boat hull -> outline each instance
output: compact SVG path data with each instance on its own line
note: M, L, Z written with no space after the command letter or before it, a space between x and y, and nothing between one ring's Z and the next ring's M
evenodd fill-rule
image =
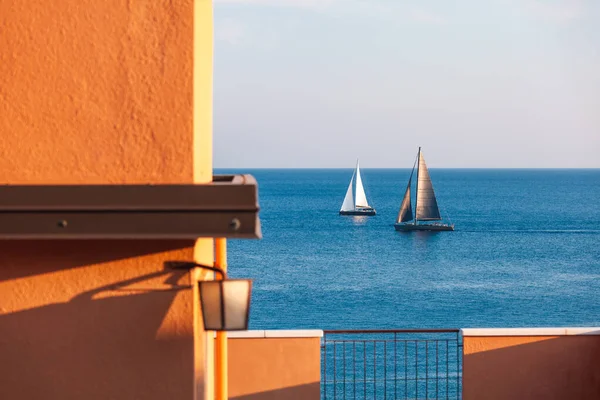
M366 210L361 210L341 211L340 210L339 215L363 216L373 216L377 215L375 209L370 209Z
M454 225L442 224L416 224L418 225L410 224L400 224L396 223L394 226L396 231L405 231L403 232L412 231L454 231Z

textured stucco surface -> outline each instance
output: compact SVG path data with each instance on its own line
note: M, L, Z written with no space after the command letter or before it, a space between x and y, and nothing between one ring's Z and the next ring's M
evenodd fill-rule
M190 259L192 242L87 241L76 243L71 241L47 242L22 241L16 242L0 241L0 395L1 399L135 399L192 398L193 361L192 306L189 273L172 273L161 268L164 260Z
M206 93L193 103L194 81L200 82L199 88L209 88L212 77L212 34L202 35L201 76L194 77L194 23L212 30L211 2L199 0L203 7L195 9L193 1L83 0L4 0L0 2L0 183L25 184L84 183L184 183L208 181L211 175L211 93ZM190 273L164 271L163 261L192 259L212 263L212 239L192 241L0 241L0 399L201 399L210 389L205 383L204 334L199 326L198 303L193 301L197 293L190 289Z
M265 399L290 399L307 400L320 398L320 337L287 338L228 338L229 354L229 396L233 399Z
M595 335L583 336L523 336L463 337L464 350L463 369L463 396L464 400L484 399L497 400L522 399L526 400L533 399L574 399L589 400L600 399L600 370L598 363L600 356L600 336Z
M87 0L2 0L0 4L0 183L97 183L190 182L193 174L192 98L193 90L193 1Z

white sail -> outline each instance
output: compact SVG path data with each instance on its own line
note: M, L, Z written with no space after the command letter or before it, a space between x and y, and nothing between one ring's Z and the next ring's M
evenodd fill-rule
M355 206L359 207L369 207L364 189L362 184L362 180L360 174L359 163L357 159L356 174L356 185Z
M353 192L352 188L354 179L354 174L353 174L350 182L341 208L340 211L352 211L355 209L353 195L352 191Z

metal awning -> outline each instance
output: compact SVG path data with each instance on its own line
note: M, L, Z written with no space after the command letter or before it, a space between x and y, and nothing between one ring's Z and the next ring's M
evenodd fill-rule
M257 184L252 175L214 175L212 183L202 184L91 185L0 185L0 239L194 239L202 237L245 238L261 238Z

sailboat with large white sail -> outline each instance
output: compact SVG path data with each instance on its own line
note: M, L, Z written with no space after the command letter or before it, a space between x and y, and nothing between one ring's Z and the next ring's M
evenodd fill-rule
M341 208L339 212L340 215L360 215L371 216L376 215L376 210L370 206L367 200L366 195L364 190L360 173L359 161L357 160L356 167L350 182ZM354 186L354 181L355 183L355 189Z
M411 202L411 184L413 175L415 168L414 164L399 212L396 222L394 226L397 231L454 231L454 224L450 224L441 222L431 222L442 220L430 177L427 167L420 148L415 162L417 170L417 178L415 200L416 205L414 215Z

